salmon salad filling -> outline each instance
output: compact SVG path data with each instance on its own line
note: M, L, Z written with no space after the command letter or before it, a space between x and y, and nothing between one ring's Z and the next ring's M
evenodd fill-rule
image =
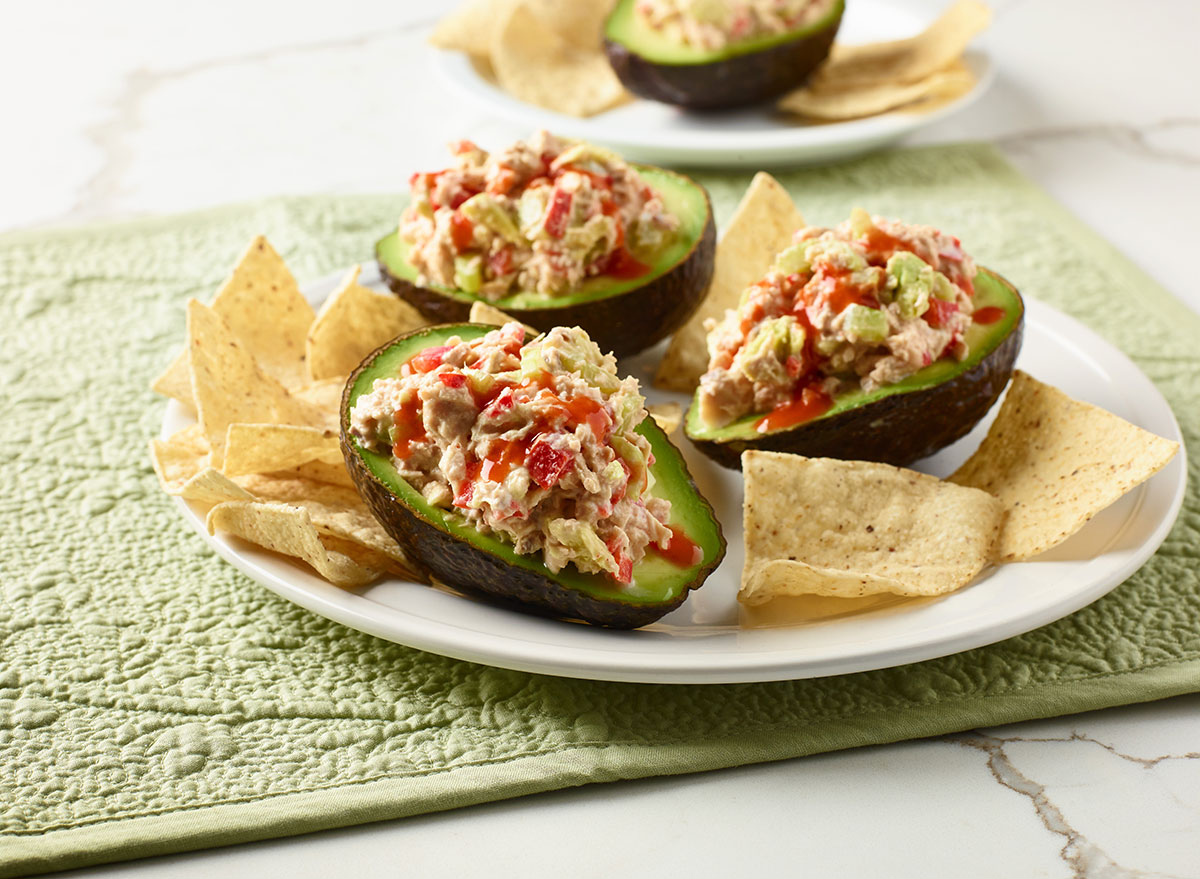
M704 0L638 0L634 11L648 26L663 33L674 41L705 50L719 50L739 42L800 29L818 20L832 9L835 0Z
M615 357L603 354L582 329L558 327L526 344L523 325L513 322L468 342L454 335L443 345L423 349L402 366L397 376L377 379L369 392L359 397L350 414L351 433L367 449L389 456L402 477L431 504L461 516L478 531L507 539L519 554L541 553L547 568L556 573L570 563L585 573L605 573L618 583L632 583L633 568L651 549L671 550L670 501L650 495L654 458L649 442L634 430L648 414L636 378L618 378Z
M527 139L491 155L468 140L451 145L455 164L441 171L414 174L410 181L412 200L400 218L399 235L409 246L409 261L418 269L420 282L459 290L493 301L519 291L559 297L573 292L588 278L605 275L623 279L640 277L651 269L647 262L671 240L680 223L664 206L662 198L643 178L617 155L598 147L539 131Z
M956 238L931 227L875 217L857 208L848 220L832 229L809 227L797 231L793 245L778 255L767 275L744 291L737 308L709 327L709 368L699 382L700 417L717 428L752 413L767 413L757 426L761 432L822 414L838 394L857 389L868 391L896 383L943 357L963 361L969 353L964 334L972 323L975 265Z

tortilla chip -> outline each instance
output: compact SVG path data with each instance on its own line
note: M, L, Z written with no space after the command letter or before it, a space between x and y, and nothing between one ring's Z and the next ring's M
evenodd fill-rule
M476 301L472 303L469 315L469 322L498 326L502 326L508 322L519 321L505 312L491 305L481 301ZM522 324L530 338L539 335L541 331L527 324Z
M649 414L660 428L668 435L672 434L680 427L682 420L682 408L679 403L671 402L660 404L651 404L646 407Z
M218 291L210 307L223 319L233 333L257 361L262 370L286 386L298 385L307 380L305 365L305 337L314 317L312 308L300 293L295 280L280 257L263 236L259 236L250 243L229 277ZM151 385L153 390L195 409L186 350L179 354L163 373Z
M421 313L396 295L378 293L359 284L360 267L355 266L348 273L338 288L326 301L308 330L306 344L309 377L314 380L346 376L357 367L365 357L381 345L400 335L430 323Z
M835 44L826 63L815 74L808 85L818 91L884 83L911 83L920 81L945 68L960 58L971 40L988 26L991 20L991 9L977 0L958 0L923 32L913 37L896 41L856 45Z
M222 469L227 429L231 423L283 423L306 424L316 417L312 407L291 397L283 386L263 372L254 358L215 311L193 299L188 302L187 320L193 391L200 425L210 445L212 466Z
M331 464L342 464L338 433L332 431L296 425L233 423L227 429L223 472L230 476L278 471L316 460Z
M316 530L323 535L336 537L356 543L405 566L406 571L413 573L405 554L374 517L354 489L276 474L238 477L236 483L261 501L284 503L303 508L307 511Z
M354 484L346 468L344 462L332 464L321 461L311 461L293 468L282 470L270 475L307 479L318 482L346 487L354 489Z
M980 448L949 478L955 483L985 490L998 497L1008 513L995 556L1001 561L1020 561L1048 550L1074 534L1097 513L1164 467L1178 451L1178 443L1151 433L1093 405L1079 401L1017 369L999 412Z
M790 245L794 232L805 225L804 220L784 188L769 174L760 171L755 176L732 216L716 249L713 281L704 300L685 325L675 333L653 379L656 387L691 393L708 365L705 320L720 320L728 309L736 308L742 291L765 274L777 254Z
M605 20L615 4L615 0L542 0L525 0L527 6L545 25L567 41L580 48L603 52L603 27Z
M439 21L429 39L430 44L437 48L465 52L472 55L487 58L490 51L491 38L498 24L509 12L518 0L469 0L457 6L456 10Z
M378 568L364 567L346 555L323 546L308 512L300 507L281 504L244 501L218 504L209 511L206 522L210 535L219 529L270 550L303 560L332 584L345 588L357 588L378 579L381 572Z
M829 120L847 119L873 115L902 107L923 108L928 102L930 109L969 92L975 85L975 76L963 65L957 64L912 83L882 82L844 88L803 88L788 94L777 103L781 109L816 119Z
M583 49L567 41L537 17L528 5L522 3L514 8L497 29L491 47L491 61L500 85L520 100L572 116L586 117L606 110L629 98L601 49Z
M157 377L151 384L151 390L166 397L177 400L184 405L194 414L195 404L192 394L191 379L186 350L179 353L162 374Z
M185 499L209 505L213 505L229 501L254 500L253 496L247 492L219 471L210 467L202 470L184 483L176 494Z
M149 445L152 464L162 487L168 494L179 495L184 484L207 467L209 462L209 451L207 443L198 429L193 431L189 428L174 435L167 440L151 439ZM187 441L178 440L183 434L187 434ZM193 442L197 438L203 442Z
M745 486L744 522L746 555L738 601L758 605L778 596L808 594L855 598L884 592L907 596L944 595L969 583L987 565L1004 516L1002 505L988 493L944 482L932 476L884 464L814 458L771 452L747 451L742 458Z

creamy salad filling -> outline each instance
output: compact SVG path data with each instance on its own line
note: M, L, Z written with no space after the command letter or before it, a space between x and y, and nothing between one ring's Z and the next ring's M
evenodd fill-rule
M519 141L500 153L490 154L467 140L451 145L455 164L439 172L413 174L410 181L412 201L401 217L398 234L411 245L409 259L420 273L420 283L459 289L493 301L520 290L558 297L572 292L587 278L603 275L634 279L650 270L647 262L671 240L680 220L665 209L661 196L618 156L598 147L539 131L526 141Z
M743 292L738 308L708 327L709 368L700 381L700 416L708 425L718 427L751 413L771 413L758 424L761 431L819 415L837 394L858 388L868 391L897 382L941 358L964 359L969 352L964 336L972 321L975 266L957 239L933 228L871 216L856 208L849 220L832 229L810 227L797 231L794 244L778 256L766 276Z
M637 0L635 12L647 26L659 31L674 41L705 50L720 50L738 42L800 29L816 21L829 12L836 0Z
M453 336L443 345L423 349L406 363L396 377L377 379L369 392L359 397L351 412L351 432L368 449L390 456L400 475L434 505L455 512L482 533L503 536L522 554L542 553L547 567L555 573L571 562L583 572L604 572L620 583L632 583L632 570L651 547L671 548L670 502L651 495L653 455L648 441L633 430L648 414L636 378L618 379L615 358L603 354L582 329L559 327L525 345L523 326L515 321L470 342Z

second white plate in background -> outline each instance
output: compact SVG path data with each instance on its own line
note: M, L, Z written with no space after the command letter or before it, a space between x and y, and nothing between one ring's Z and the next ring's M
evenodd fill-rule
M926 113L897 111L867 118L823 124L806 124L774 112L771 102L732 112L696 113L642 99L587 119L567 116L520 101L483 76L465 53L430 50L436 67L450 86L487 112L535 129L543 127L563 136L582 139L614 149L628 159L667 166L720 167L767 167L815 163L854 156L889 145L911 132L967 107L984 93L995 77L995 67L986 54L976 50L967 51L964 59L978 81L968 94ZM908 10L878 0L857 0L849 5L838 37L842 42L851 43L899 39L919 32L930 23Z

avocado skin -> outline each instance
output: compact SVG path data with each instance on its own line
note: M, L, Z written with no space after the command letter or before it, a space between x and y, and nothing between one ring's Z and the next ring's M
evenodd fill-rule
M388 534L401 546L408 558L433 577L452 587L519 606L520 610L554 618L580 621L605 628L632 629L647 625L682 605L692 590L699 587L723 559L727 548L717 518L689 475L688 488L707 509L716 526L720 541L719 552L710 564L704 565L674 600L658 603L630 603L619 599L601 600L556 582L548 572L544 575L508 563L502 558L437 527L407 505L372 474L357 451L350 434L350 398L359 374L397 339L378 348L351 374L342 395L340 415L340 446L349 474L361 497Z
M657 63L635 52L623 44L608 37L604 41L604 48L613 69L626 88L639 97L695 110L729 109L774 98L802 85L829 54L841 21L840 13L831 25L817 32L792 41L756 52L701 64L675 65Z
M611 351L618 357L633 355L659 342L684 324L706 295L714 270L716 231L710 199L705 191L706 223L702 234L686 257L667 272L644 285L622 294L554 308L503 308L514 318L545 332L557 326L581 326L603 351ZM381 274L390 289L433 321L445 324L468 321L471 303L461 301L392 274L381 257L378 261Z
M1021 317L1003 341L973 368L946 381L921 390L889 396L811 423L763 434L761 439L720 442L688 437L699 450L724 467L741 470L741 453L749 448L808 456L881 462L903 467L930 455L966 435L990 409L1009 382L1022 343L1024 324L1024 306L1022 301Z

